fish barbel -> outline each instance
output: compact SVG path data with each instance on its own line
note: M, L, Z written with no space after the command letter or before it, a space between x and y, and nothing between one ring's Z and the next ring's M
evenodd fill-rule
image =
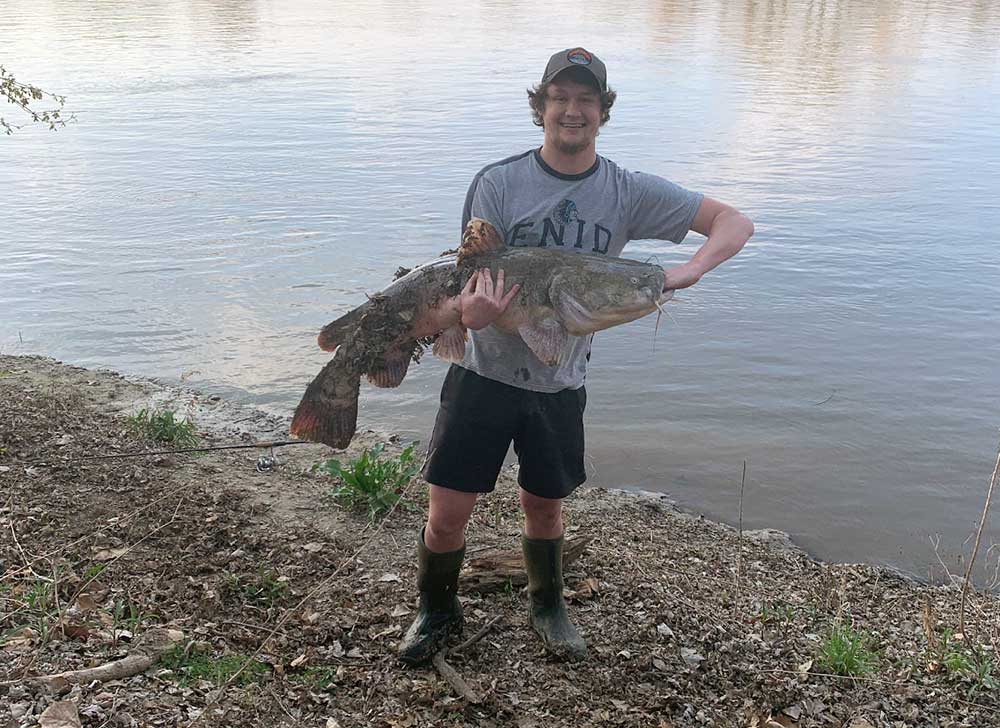
M322 328L317 340L322 350L335 351L334 357L309 384L289 427L293 436L345 449L355 433L361 374L377 387L396 387L404 380L410 361L418 359L424 344L432 342L433 354L447 361L460 362L464 356L468 331L461 324L461 292L467 280L479 270L488 268L493 276L502 268L508 285L520 284L520 290L493 325L505 332L518 335L541 361L553 367L557 363L570 335L582 336L639 318L657 309L671 294L663 294L664 272L659 266L608 256L546 249L505 247L494 229L484 220L470 220L457 255L446 255L411 270L353 310Z

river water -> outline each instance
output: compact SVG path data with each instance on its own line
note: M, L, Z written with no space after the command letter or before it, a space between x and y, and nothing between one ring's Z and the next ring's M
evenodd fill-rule
M679 296L655 337L653 317L598 335L588 382L588 468L592 485L663 490L685 507L734 523L743 459L749 460L743 526L781 528L822 558L891 564L922 576L941 576L938 556L955 571L982 510L1000 428L1000 5L987 1L710 2L324 2L247 0L11 1L0 6L0 62L19 78L65 96L78 121L55 133L32 126L0 140L0 348L6 353L44 353L72 363L185 382L287 414L327 357L314 344L318 328L387 283L398 266L418 263L457 243L462 201L470 179L482 165L540 144L524 95L556 49L583 44L604 58L619 99L599 139L599 152L629 168L656 173L735 205L755 219L757 233L743 253ZM396 391L363 390L360 424L427 442L445 366L428 355ZM671 266L694 254L699 235L681 244L633 242L626 255ZM983 538L987 546L1000 541L998 507ZM985 581L997 566L998 547L980 561ZM8 121L23 121L12 107L0 107Z

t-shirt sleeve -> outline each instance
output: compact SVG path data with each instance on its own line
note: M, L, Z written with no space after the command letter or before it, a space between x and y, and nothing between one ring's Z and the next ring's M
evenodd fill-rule
M500 193L495 184L482 173L476 175L468 190L463 210L462 221L462 232L463 234L470 219L475 217L486 220L496 229L502 240L506 241L507 231L502 225L502 218L500 213L502 201Z
M632 193L632 203L628 239L660 239L680 243L688 232L703 198L702 193L692 191L658 176L639 172L629 172L629 181Z

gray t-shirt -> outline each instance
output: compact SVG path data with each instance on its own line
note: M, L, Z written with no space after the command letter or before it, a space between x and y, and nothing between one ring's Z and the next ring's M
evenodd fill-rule
M547 165L536 149L489 165L477 174L469 188L463 212L462 230L473 216L492 223L508 247L550 247L583 253L619 256L628 240L661 238L678 243L686 236L703 196L655 175L629 171L600 156L588 171L574 175L561 174ZM487 378L525 389L546 392L580 388L584 383L592 336L570 336L558 365L549 367L537 358L519 336L508 334L490 326L470 333L471 341L461 365Z

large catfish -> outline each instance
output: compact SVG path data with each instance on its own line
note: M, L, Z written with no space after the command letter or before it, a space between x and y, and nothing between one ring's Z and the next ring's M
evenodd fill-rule
M570 334L585 335L642 317L656 309L663 297L664 271L658 266L619 258L546 249L505 247L494 229L484 220L470 220L457 255L445 255L406 273L358 307L324 327L317 338L321 348L336 354L308 386L290 426L291 435L345 449L355 434L361 374L378 387L396 387L402 382L411 360L417 361L424 345L433 341L433 354L456 363L464 357L467 333L461 322L460 291L478 269L489 268L493 276L502 268L508 284L520 283L521 289L494 325L505 332L518 334L542 362L555 366Z

